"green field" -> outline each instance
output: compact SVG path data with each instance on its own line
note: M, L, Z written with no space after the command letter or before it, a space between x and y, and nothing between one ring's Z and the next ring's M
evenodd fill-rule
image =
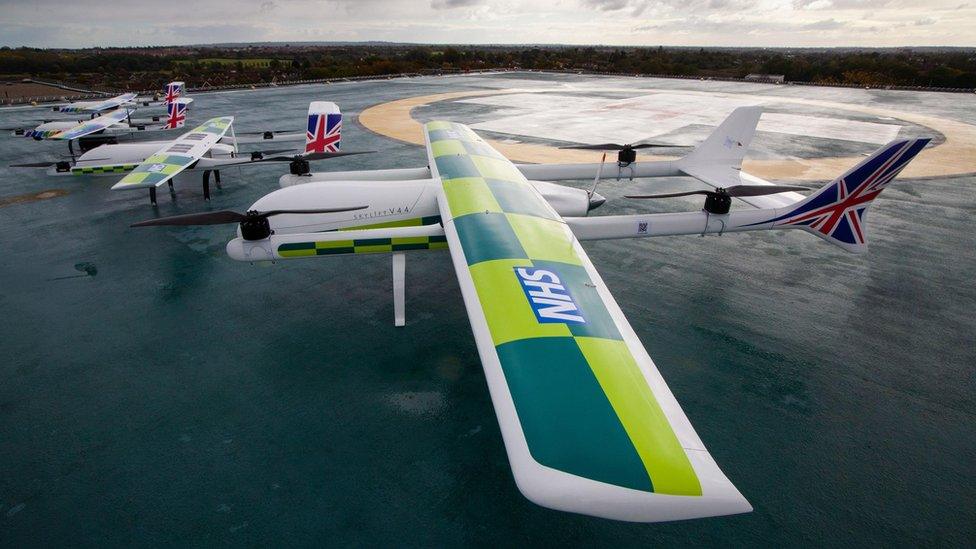
M188 65L196 62L204 64L236 65L239 61L247 68L268 68L273 58L249 58L245 59L227 58L202 58L200 59L188 59L173 61L177 64L182 65ZM278 59L279 63L284 67L290 66L293 61L286 59Z

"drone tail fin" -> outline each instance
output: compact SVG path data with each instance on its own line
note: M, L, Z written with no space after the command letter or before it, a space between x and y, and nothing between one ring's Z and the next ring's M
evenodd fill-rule
M309 104L305 149L305 153L318 152L338 152L340 148L341 136L342 116L338 105L332 102L316 101Z
M181 81L174 81L167 84L164 89L164 94L165 103L167 106L175 102L184 94L185 88L185 83Z
M867 249L865 226L865 215L872 202L887 186L929 142L929 138L895 140L885 145L840 176L806 198L787 208L785 213L771 220L777 226L788 226L801 228L852 253L864 253Z
M185 127L187 108L190 100L178 100L166 104L167 112L167 120L162 129L173 129Z
M738 169L754 136L759 119L762 113L762 107L758 106L738 107L698 146L679 161L684 165L713 165L717 164Z

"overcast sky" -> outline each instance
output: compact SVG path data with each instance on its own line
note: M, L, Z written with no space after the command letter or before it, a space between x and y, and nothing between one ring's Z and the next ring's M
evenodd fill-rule
M111 2L107 0L0 0L0 45L50 47L128 46L260 41L387 41L429 43L532 43L721 46L887 46L920 45L976 46L976 0L465 0L197 0L139 0Z

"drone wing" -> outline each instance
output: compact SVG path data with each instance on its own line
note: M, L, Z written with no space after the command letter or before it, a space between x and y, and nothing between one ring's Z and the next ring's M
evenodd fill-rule
M131 102L139 95L135 93L128 93L97 102L84 102L74 103L60 106L56 109L61 112L70 113L78 112L87 113L97 113L114 109Z
M719 469L690 424L611 294L567 225L513 165L464 125L433 121L425 126L431 172L443 184L438 199L443 225L516 483L527 498L545 507L620 520L652 522L749 512L752 508Z
M46 139L61 140L72 140L98 132L125 121L130 114L126 111L120 109L81 123L74 127L56 132L46 136Z
M124 190L155 187L162 185L199 160L223 137L233 122L233 117L220 117L211 119L172 142L168 143L144 161L111 188L114 190Z

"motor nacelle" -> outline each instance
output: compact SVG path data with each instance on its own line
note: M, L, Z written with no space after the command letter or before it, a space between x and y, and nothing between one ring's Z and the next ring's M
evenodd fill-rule
M297 159L290 162L289 167L289 172L293 175L306 175L310 173L310 165L308 161L303 159Z

